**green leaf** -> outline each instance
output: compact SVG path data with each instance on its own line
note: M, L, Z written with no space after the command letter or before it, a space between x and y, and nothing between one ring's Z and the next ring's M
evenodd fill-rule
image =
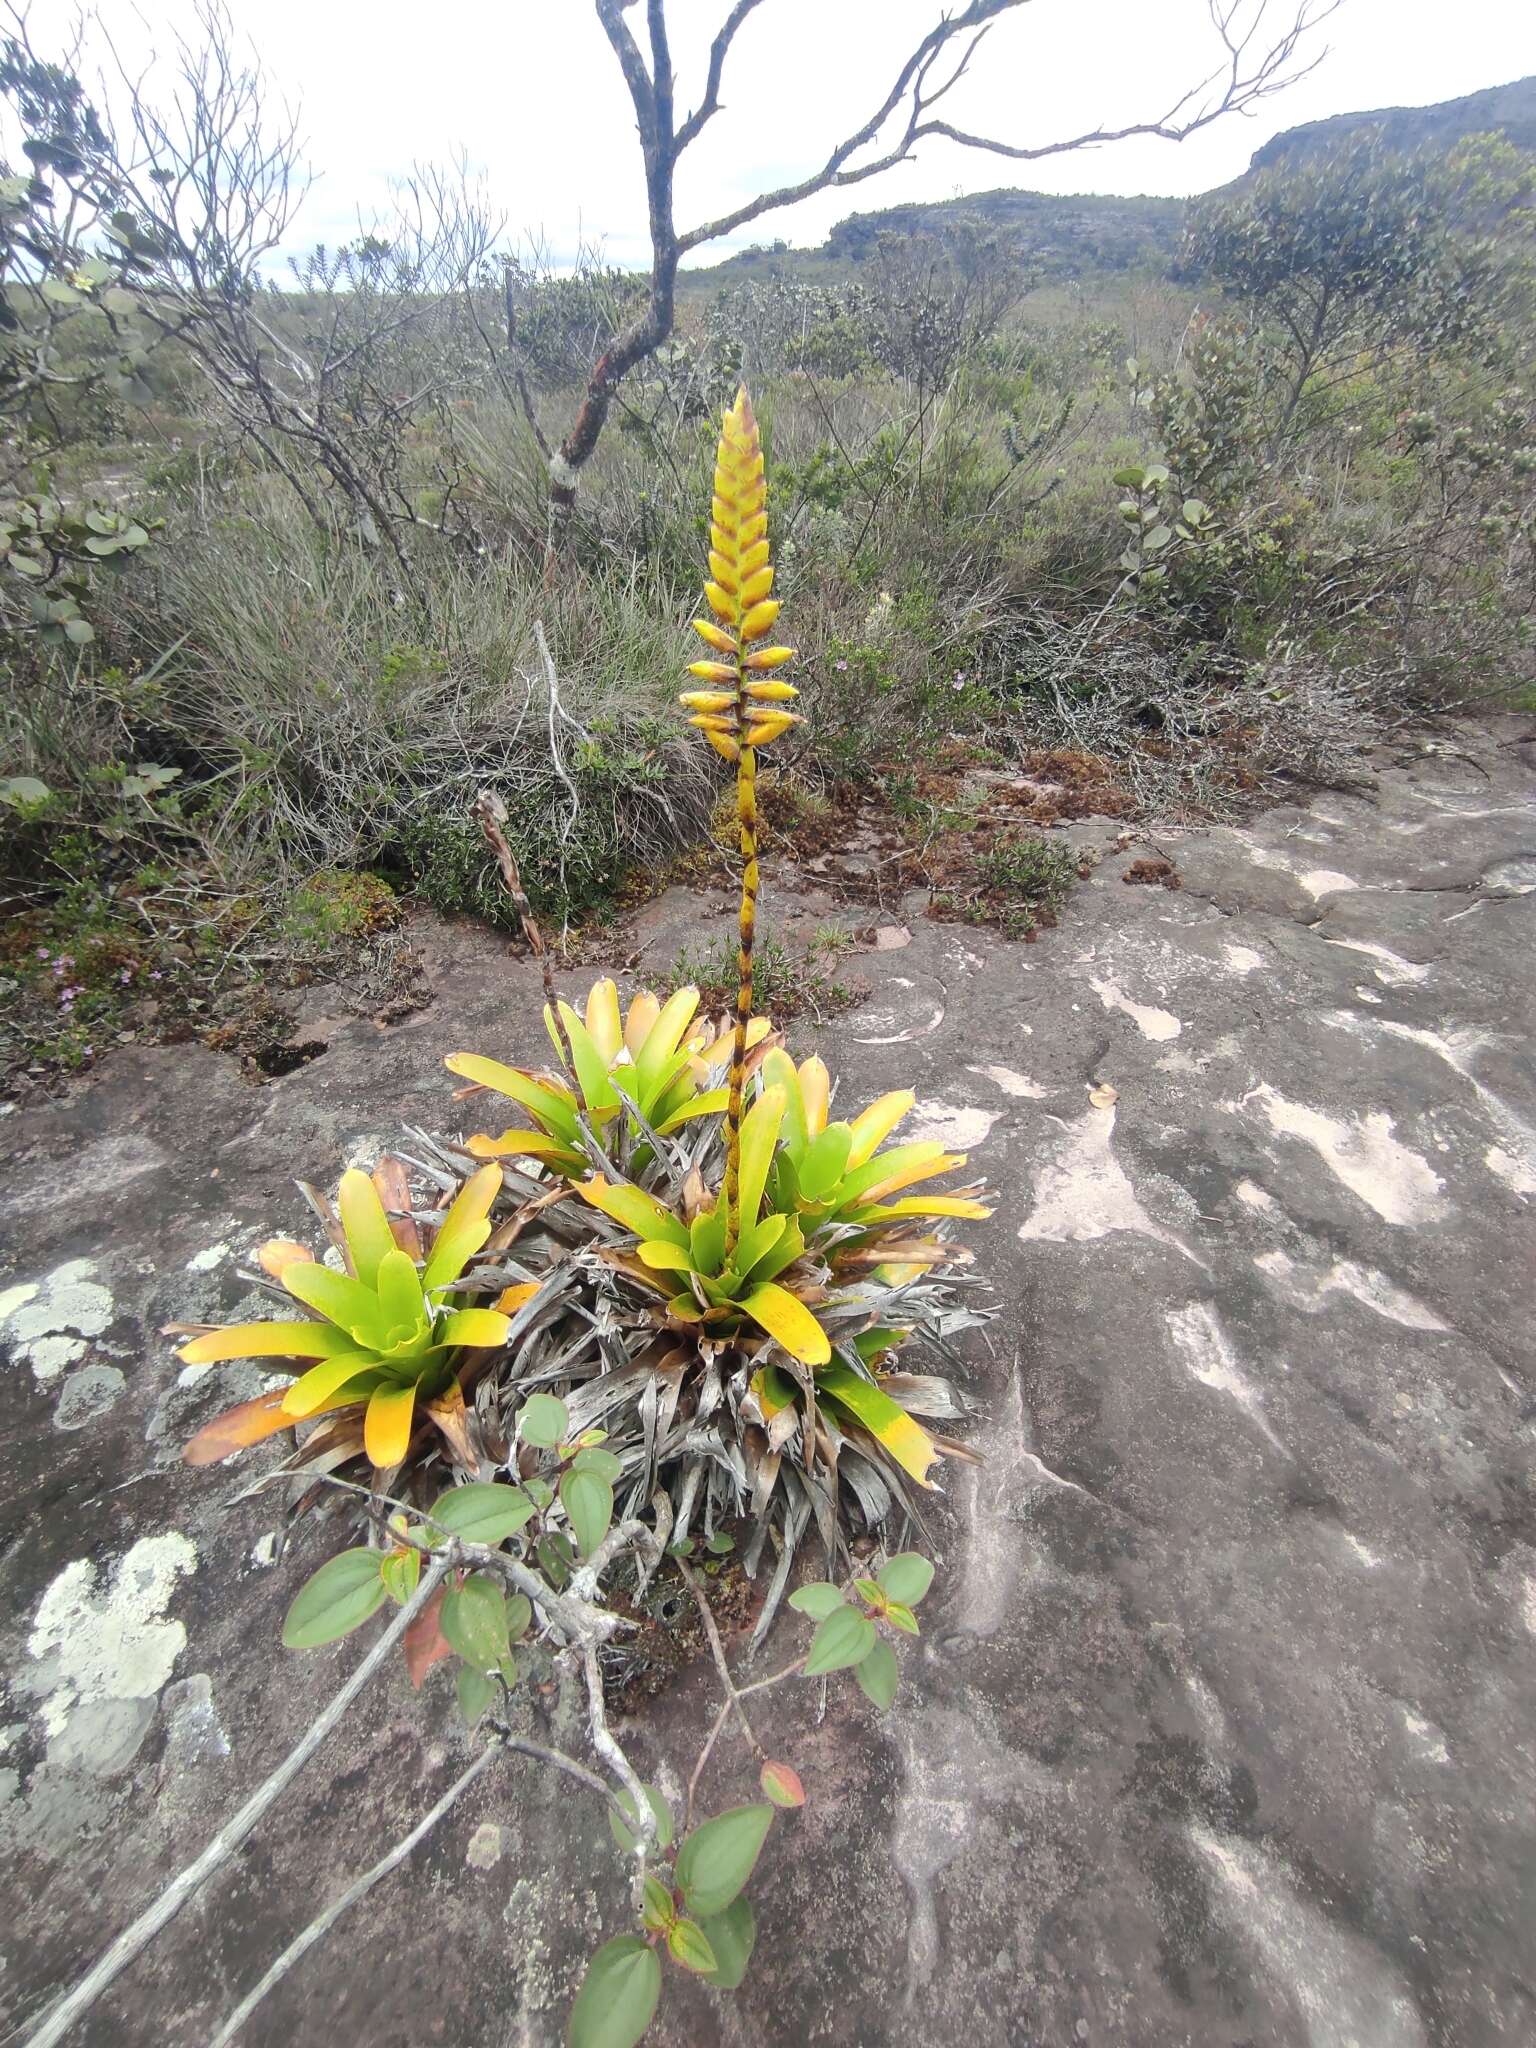
M700 1975L712 1974L717 1967L717 1957L702 1928L694 1921L686 1917L678 1917L667 1931L667 1947L674 1960L684 1967Z
M909 1551L892 1556L878 1573L878 1583L889 1599L913 1607L919 1604L930 1588L934 1575L934 1564L919 1552Z
M288 1649L317 1648L340 1639L370 1617L388 1596L380 1571L384 1553L364 1548L346 1550L329 1560L303 1586L290 1605L283 1624L282 1641Z
M798 1167L799 1193L806 1202L816 1203L828 1197L841 1180L846 1169L852 1144L852 1130L846 1122L828 1124L808 1146Z
M698 1826L682 1844L675 1866L676 1881L690 1911L703 1918L725 1911L751 1876L775 1812L771 1805L756 1804L734 1808Z
M852 1590L865 1605L883 1611L887 1603L881 1588L876 1581L861 1577L852 1581Z
M714 1971L707 1973L706 1980L717 1989L730 1991L738 1988L745 1975L755 1940L755 1917L750 1900L743 1896L737 1898L723 1913L703 1919L702 1928L716 1959Z
M534 1503L521 1488L500 1483L474 1482L451 1488L437 1499L430 1512L433 1521L464 1541L489 1545L498 1544L522 1528L535 1512Z
M495 1691L494 1681L484 1673L465 1665L460 1667L457 1682L457 1700L461 1716L468 1727L473 1728L492 1703Z
M614 1500L612 1486L599 1473L576 1466L565 1474L559 1488L560 1498L583 1556L590 1556L598 1547L611 1524Z
M829 1583L816 1583L800 1588L788 1598L790 1607L809 1616L816 1621L822 1621L845 1604L842 1594L836 1586Z
M1140 466L1131 465L1118 470L1113 473L1112 481L1121 489L1136 490L1141 489L1146 479L1146 474Z
M728 1532L716 1531L707 1538L706 1548L714 1555L729 1555L735 1548L735 1540Z
M1167 524L1159 523L1145 534L1144 543L1147 548L1156 551L1166 547L1173 536L1171 528Z
M910 1607L900 1602L890 1602L886 1608L884 1618L898 1628L913 1636L920 1635L920 1628L915 1615Z
M677 1916L670 1887L654 1872L648 1870L644 1879L641 1915L643 1924L653 1931L664 1932L670 1927Z
M876 1637L874 1623L848 1606L842 1605L818 1624L804 1668L804 1675L808 1677L822 1676L859 1663L867 1654Z
M659 1999L662 1973L660 1959L647 1942L637 1935L623 1935L604 1944L592 1958L572 2008L568 2034L569 2048L634 2048L650 2024Z
M546 1510L554 1501L554 1490L547 1480L536 1475L523 1483L523 1489L534 1503L537 1510Z
M894 1701L899 1683L899 1663L890 1644L878 1638L873 1646L856 1668L855 1675L864 1693L881 1712L888 1710Z
M569 1414L564 1402L546 1393L535 1393L528 1397L520 1412L518 1426L523 1441L538 1448L553 1448L564 1439L569 1427Z
M619 1848L626 1854L633 1853L639 1839L632 1826L635 1816L634 1799L628 1790L621 1790L616 1796L618 1811L611 1805L608 1814L610 1829ZM670 1808L661 1793L653 1787L644 1785L643 1790L656 1821L656 1845L665 1852L673 1840L673 1823Z
M516 1642L526 1634L533 1621L533 1607L527 1596L521 1593L515 1593L509 1597L507 1604L507 1624L510 1641Z
M384 1556L379 1568L381 1580L389 1597L398 1605L404 1605L416 1588L420 1575L421 1553L413 1548Z
M593 1473L612 1485L621 1478L623 1470L622 1460L615 1454L597 1447L584 1447L578 1453L573 1462L572 1470Z
M485 1672L494 1669L509 1650L509 1622L506 1599L500 1586L482 1574L469 1575L462 1586L447 1591L439 1614L439 1627L446 1642L475 1670Z

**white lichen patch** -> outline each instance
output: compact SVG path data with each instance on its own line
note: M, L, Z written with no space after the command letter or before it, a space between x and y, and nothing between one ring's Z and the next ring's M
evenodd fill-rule
M903 1126L902 1141L937 1141L949 1149L969 1150L983 1143L998 1120L1000 1112L935 1100L917 1102L910 1121Z
M1254 1263L1288 1304L1312 1315L1326 1309L1330 1294L1342 1293L1384 1319L1405 1328L1431 1332L1444 1332L1450 1327L1440 1317L1382 1272L1350 1260L1336 1260L1325 1271L1300 1268L1285 1252L1273 1251L1255 1257Z
M1165 1313L1165 1323L1181 1363L1201 1384L1227 1395L1241 1407L1273 1447L1284 1453L1286 1448L1264 1415L1261 1395L1241 1371L1230 1342L1211 1304L1199 1302Z
M1431 970L1429 966L1406 961L1386 947L1377 943L1356 939L1334 938L1323 941L1329 945L1361 954L1374 961L1372 971L1376 980L1386 987L1411 986L1428 980Z
M1054 1155L1036 1175L1033 1211L1017 1233L1021 1241L1086 1242L1117 1232L1133 1232L1171 1247L1196 1264L1206 1263L1171 1233L1152 1221L1111 1149L1116 1112L1113 1106L1091 1107L1081 1119L1062 1124Z
M1352 877L1335 870L1319 868L1300 872L1296 878L1303 889L1316 901L1323 896L1357 890L1359 885Z
M1250 1180L1244 1179L1238 1182L1233 1191L1237 1199L1246 1206L1261 1213L1272 1214L1279 1208L1275 1199L1262 1187Z
M11 1287L0 1299L0 1339L9 1345L17 1361L28 1364L39 1383L49 1384L85 1355L88 1342L107 1330L117 1312L110 1290L96 1278L97 1269L92 1261L79 1258L58 1267L40 1283L24 1283Z
M196 1569L197 1551L188 1538L176 1530L138 1540L117 1563L103 1587L91 1559L74 1559L54 1578L39 1601L26 1649L39 1668L26 1676L30 1689L43 1695L41 1714L51 1744L69 1736L71 1725L84 1714L93 1728L102 1718L94 1711L118 1703L152 1703L169 1679L187 1638L183 1624L165 1616L178 1579Z
M466 1848L465 1861L473 1870L489 1870L502 1859L504 1846L503 1828L496 1823L484 1822L475 1829Z
M196 1253L186 1263L186 1271L197 1274L210 1273L231 1257L231 1247L228 1242L218 1242Z
M1268 1084L1261 1084L1242 1099L1242 1106L1256 1105L1276 1135L1293 1138L1310 1146L1339 1181L1388 1223L1403 1226L1436 1220L1447 1211L1442 1182L1425 1160L1395 1139L1393 1117L1380 1111L1342 1119L1289 1099Z
M1530 1164L1498 1146L1491 1146L1484 1152L1484 1165L1515 1193L1522 1196L1536 1194L1536 1171Z
M969 1067L967 1071L991 1082L1006 1094L1015 1098L1037 1100L1046 1098L1050 1091L1026 1076L1001 1066L986 1065Z
M1178 1037L1182 1028L1180 1020L1165 1009L1136 1002L1127 996L1114 982L1090 977L1090 983L1105 1009L1118 1011L1128 1016L1136 1025L1143 1037L1153 1042L1166 1042Z
M1263 966L1263 957L1257 950L1246 946L1228 943L1223 946L1223 962L1228 972L1243 979Z
M931 991L940 985L932 982L926 989L911 977L893 976L882 985L880 993L890 999L887 1005L865 1007L848 1020L853 1044L880 1045L906 1043L930 1034L942 1024L947 1011L942 989L936 999Z

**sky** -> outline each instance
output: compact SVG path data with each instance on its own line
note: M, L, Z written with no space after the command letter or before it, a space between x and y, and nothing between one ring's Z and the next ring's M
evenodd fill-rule
M585 243L625 267L649 262L638 142L625 90L590 0L226 0L238 34L297 112L316 181L287 247L342 242L387 207L391 183L418 162L464 160L483 178L515 241L537 240L558 264ZM915 161L763 219L691 259L709 263L755 241L815 245L847 213L1013 185L1043 191L1188 194L1232 179L1270 134L1332 113L1435 102L1536 73L1536 0L1344 0L1310 47L1330 52L1312 75L1247 118L1230 116L1180 145L1147 138L1027 164L928 142ZM760 190L802 176L879 105L904 56L942 12L941 0L765 0L735 41L717 116L679 167L678 227L720 216ZM944 110L959 126L1031 144L1156 115L1220 61L1204 0L1033 0L996 23ZM729 0L667 0L680 107L698 99L709 43ZM112 30L129 57L169 45L191 18L193 0L139 0L134 19L114 0ZM1268 0L1277 20L1292 0Z

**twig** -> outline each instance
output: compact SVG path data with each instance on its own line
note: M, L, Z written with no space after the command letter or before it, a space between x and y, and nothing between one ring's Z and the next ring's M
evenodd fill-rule
M111 1945L27 2041L26 2048L53 2048L178 1911L229 1858L338 1725L355 1698L382 1665L447 1573L448 1559L433 1558L414 1593L306 1732L303 1738L192 1863L177 1875L150 1906Z
M495 856L505 887L515 907L526 942L539 965L546 1000L568 1066L574 1070L572 1051L559 1008L547 949L523 887L520 872L504 830L509 818L505 803L494 790L481 789L472 807L472 813Z
M635 1839L632 1897L637 1911L643 1906L647 1858L656 1841L656 1820L644 1787L624 1750L613 1735L607 1721L602 1676L595 1643L589 1640L582 1647L582 1659L589 1706L589 1735L594 1749L627 1790L633 1805L633 1828Z
M226 2048L263 1999L350 1908L404 1861L504 1747L512 1746L499 1736L476 1758L413 1829L315 1919L276 1958L208 2044L208 2048Z

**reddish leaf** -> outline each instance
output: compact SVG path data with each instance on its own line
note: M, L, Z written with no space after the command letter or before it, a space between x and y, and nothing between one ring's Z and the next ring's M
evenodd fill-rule
M426 1605L407 1628L402 1642L408 1671L413 1687L419 1689L432 1665L454 1653L441 1632L439 1618L447 1587L443 1585L438 1588Z
M225 1411L199 1430L183 1449L183 1461L195 1467L220 1461L240 1449L293 1426L293 1418L285 1414L282 1407L287 1388L277 1388Z
M425 1412L445 1439L459 1464L471 1472L479 1470L479 1461L470 1443L467 1431L467 1411L462 1389L457 1380L451 1382L441 1396L426 1405Z
M379 1161L372 1175L374 1185L384 1209L397 1246L418 1261L422 1256L422 1245L419 1231L412 1215L408 1178L402 1162L390 1155L384 1155Z
M768 1761L763 1764L760 1774L761 1788L768 1799L781 1808L798 1808L805 1804L805 1791L798 1773L789 1765L780 1761Z

